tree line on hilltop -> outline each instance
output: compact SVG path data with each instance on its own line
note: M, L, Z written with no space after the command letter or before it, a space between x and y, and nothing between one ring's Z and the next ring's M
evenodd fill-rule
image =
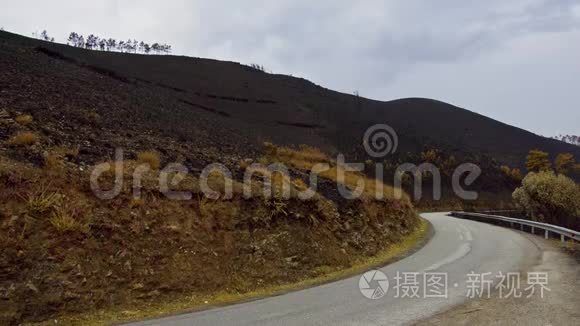
M557 135L559 136L554 136L553 139L559 140L564 142L578 146L580 146L580 136L576 135Z
M67 42L68 45L91 50L110 51L115 51L131 53L139 53L150 54L148 53L162 54L171 53L172 46L164 43L157 42L150 44L146 42L128 39L129 40L117 40L113 38L105 38L92 34L86 36L75 32L71 32L68 37ZM49 36L47 31L45 30L39 34L35 33L31 34L36 38L51 42L55 41L54 37Z

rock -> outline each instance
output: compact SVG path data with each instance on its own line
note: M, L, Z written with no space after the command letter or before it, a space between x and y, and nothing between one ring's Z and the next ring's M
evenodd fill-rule
M30 290L36 293L40 292L39 291L37 287L30 281L28 282L27 282L25 286Z
M298 256L293 256L291 257L286 257L285 259L288 265L290 265L292 267L298 267L299 265Z
M298 256L296 254L295 256L287 257L284 259L288 262L292 262L296 260L297 260Z
M139 290L145 287L144 286L142 283L136 283L132 285L132 289L135 290Z
M155 290L151 291L147 293L147 297L156 297L160 295L161 294L158 290Z
M67 300L72 300L81 298L81 297L78 293L74 293L70 291L65 291L64 295L64 299Z
M346 231L350 231L352 229L350 224L347 220L344 224L344 230Z

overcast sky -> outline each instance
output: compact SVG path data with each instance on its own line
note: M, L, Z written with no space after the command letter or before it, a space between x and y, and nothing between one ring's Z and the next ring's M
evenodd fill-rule
M148 1L144 0L56 1L0 0L0 26L7 30L30 36L32 32L45 29L60 42L64 42L70 31L122 39L133 38L150 42L157 41L172 44L175 54L214 58L264 65L267 70L304 77L325 87L380 100L388 100L405 97L430 97L448 102L545 136L551 136L561 133L580 134L580 0L453 0L343 1L337 0L203 1L181 0Z

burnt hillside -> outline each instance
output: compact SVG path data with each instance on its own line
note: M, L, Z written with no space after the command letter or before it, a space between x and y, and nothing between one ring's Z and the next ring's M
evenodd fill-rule
M94 134L94 143L107 142L106 146L95 145L92 150L96 152L131 142L137 147L150 141L150 133L157 133L164 139L155 139L168 150L192 143L181 150L200 152L192 160L208 161L218 156L236 160L252 153L266 140L281 144L306 144L320 147L328 151L346 153L352 159L366 159L361 140L365 129L376 123L390 124L399 134L399 159L404 160L407 153L416 153L427 148L436 148L454 155L486 156L512 166L523 166L526 154L531 148L539 148L553 155L562 152L571 152L580 157L580 149L565 143L545 138L458 107L430 99L413 98L382 102L358 97L329 90L302 79L283 75L269 74L238 63L178 56L139 55L86 50L27 38L0 31L1 106L14 108L41 116L64 117L55 128L87 128L87 135ZM75 116L82 120L83 111L92 111L99 113L104 121L95 132L91 126L78 126Z

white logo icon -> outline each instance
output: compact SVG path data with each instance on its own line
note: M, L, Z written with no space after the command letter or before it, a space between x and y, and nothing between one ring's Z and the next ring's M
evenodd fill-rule
M384 157L389 154L393 154L397 150L398 144L398 136L394 129L388 125L384 124L378 124L372 126L366 130L363 140L363 144L368 155L375 158L379 158Z
M383 272L376 270L371 270L362 275L359 280L359 288L362 294L367 298L372 300L376 300L382 298L387 292L389 288L389 282L387 276Z

